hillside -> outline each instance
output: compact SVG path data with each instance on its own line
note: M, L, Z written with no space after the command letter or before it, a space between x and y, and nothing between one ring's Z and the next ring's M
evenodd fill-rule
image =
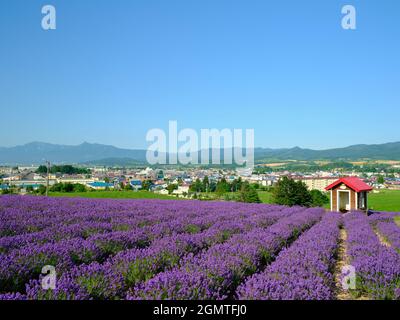
M61 145L38 142L33 142L28 144L12 147L0 147L0 164L6 165L23 164L37 164L42 163L46 160L59 164L68 163L80 163L102 165L123 165L142 164L146 163L146 150L138 150L124 149L109 145L85 143L76 146L68 145ZM381 160L400 160L400 142L370 145L355 145L343 148L320 150L304 149L299 147L283 149L255 148L255 161L259 162L275 160L303 160L307 161L316 160L358 160L362 159Z

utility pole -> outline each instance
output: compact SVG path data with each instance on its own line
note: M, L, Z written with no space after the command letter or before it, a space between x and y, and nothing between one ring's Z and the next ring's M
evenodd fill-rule
M46 184L46 197L48 196L49 182L50 166L50 162L48 161L46 161L47 169Z

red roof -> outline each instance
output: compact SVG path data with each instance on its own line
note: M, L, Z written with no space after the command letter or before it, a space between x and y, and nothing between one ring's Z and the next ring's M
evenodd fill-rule
M345 178L341 178L324 189L326 190L330 190L343 183L343 184L357 192L367 191L371 191L374 189L371 187L362 180L357 177L343 177Z

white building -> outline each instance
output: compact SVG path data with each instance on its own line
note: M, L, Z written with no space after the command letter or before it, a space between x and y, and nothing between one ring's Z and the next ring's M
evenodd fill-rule
M187 185L181 185L183 186L178 186L178 189L174 190L173 193L175 195L183 195L184 193L188 193L189 191L189 186Z

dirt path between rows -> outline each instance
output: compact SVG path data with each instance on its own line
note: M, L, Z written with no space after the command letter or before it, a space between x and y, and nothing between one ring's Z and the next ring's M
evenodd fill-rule
M374 229L375 232L381 244L387 247L390 247L391 245L380 233L378 230L379 229Z
M390 247L391 245L389 241L385 239L385 238L379 231L379 230L376 225L372 225L373 230L378 238L381 244L387 247Z
M341 227L339 238L337 256L337 261L334 272L335 286L335 295L337 300L355 300L348 291L343 289L342 282L342 269L344 266L349 264L349 260L346 254L346 247L347 233L345 229Z
M346 253L347 251L346 243L347 239L347 233L343 226L340 231L339 242L337 257L337 261L334 272L335 286L335 295L337 300L370 300L367 296L354 297L348 290L344 290L342 284L342 268L345 266L350 264L350 260Z

